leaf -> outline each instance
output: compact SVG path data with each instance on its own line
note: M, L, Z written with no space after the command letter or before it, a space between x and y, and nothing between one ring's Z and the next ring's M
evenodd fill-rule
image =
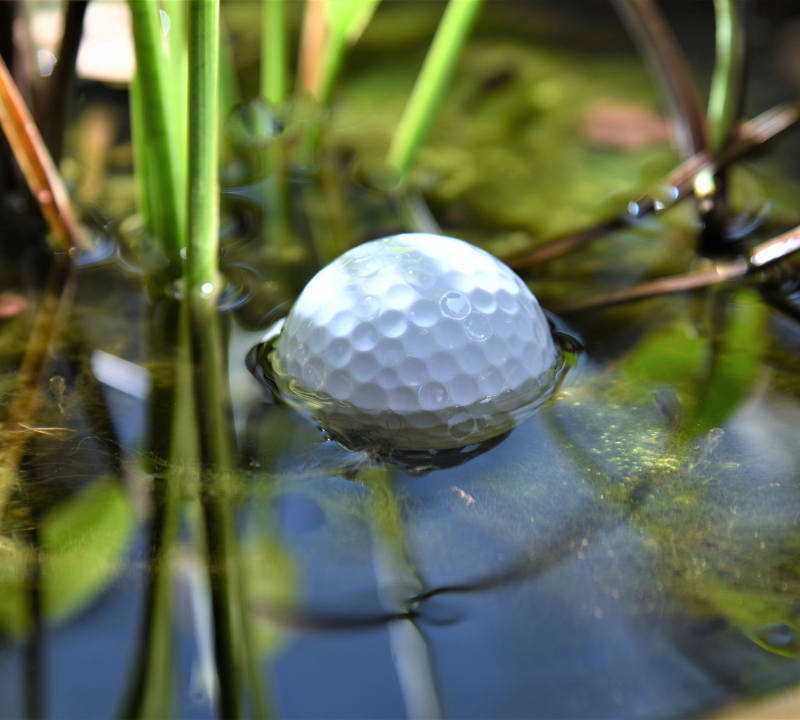
M363 33L372 17L380 0L329 0L326 4L327 16L332 35L340 37L349 44L355 43Z
M136 526L134 510L118 479L107 477L98 480L85 490L48 513L41 521L41 577L44 614L48 620L63 621L83 608L107 586L118 572ZM0 595L4 599L0 606L0 631L14 635L25 635L31 626L27 601L27 568L32 558L30 550L18 544L0 546Z

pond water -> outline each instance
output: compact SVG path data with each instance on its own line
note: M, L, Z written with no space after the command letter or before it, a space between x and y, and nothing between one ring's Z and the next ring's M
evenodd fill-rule
M287 229L270 225L275 179L265 171L267 106L254 101L229 112L223 165L222 269L230 284L220 311L229 400L223 410L234 457L222 466L201 462L211 437L197 439L192 387L195 374L186 346L179 285L159 294L142 277L161 257L137 229L124 113L125 95L82 85L63 167L88 219L115 251L79 265L68 281L37 410L23 427L27 443L8 491L0 541L0 718L276 716L290 718L638 718L703 716L800 682L800 335L793 286L728 285L552 318L553 327L582 343L567 345L571 368L552 398L510 432L421 467L342 447L253 377L245 360L320 267L355 244L403 231L436 228L485 248L513 264L538 241L597 222L627 204L677 163L655 89L610 7L582 1L489 5L410 181L420 192L404 197L390 192L382 158L442 6L425 2L383 6L352 56L328 114L299 97L273 114L287 141ZM545 308L691 268L699 232L691 199L559 258L519 271ZM730 178L734 212L763 216L747 238L764 241L800 222L800 192L792 137L767 155L736 168ZM755 13L748 117L792 96L792 64L780 53L784 77L769 70L792 31L792 7L766 4ZM713 56L713 12L684 2L665 7L703 88ZM18 382L35 312L24 309L0 320L1 393L7 405ZM254 95L253 3L229 3L224 6L243 98ZM86 138L104 111L118 125L93 195L87 189ZM2 282L21 299L34 263L11 250ZM305 129L321 120L323 154L308 163ZM15 228L42 235L36 219L6 206ZM646 140L629 148L615 134L621 111L626 137L636 124Z

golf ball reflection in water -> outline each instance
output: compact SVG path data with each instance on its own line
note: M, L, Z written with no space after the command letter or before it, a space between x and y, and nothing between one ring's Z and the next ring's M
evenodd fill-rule
M315 420L335 438L346 438L349 446L381 445L401 449L448 449L486 440L507 431L534 412L537 406L552 393L561 364L547 321L531 291L506 265L482 250L457 239L428 234L404 234L366 243L354 248L323 269L308 283L290 312L270 361L276 386L288 401L311 409Z

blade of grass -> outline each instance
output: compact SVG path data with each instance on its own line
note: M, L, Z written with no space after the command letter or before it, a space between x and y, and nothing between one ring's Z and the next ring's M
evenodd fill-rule
M321 66L316 75L315 95L321 103L328 104L335 80L339 72L346 47L355 43L365 30L375 11L380 0L334 0L326 3L326 18L328 26L324 51L320 60Z
M0 57L0 124L29 188L39 204L43 215L49 226L54 242L60 249L67 251L73 247L86 251L92 250L92 244L82 231L75 217L63 182L30 114L4 62Z
M264 0L262 7L262 44L260 86L261 94L271 105L275 106L284 101L286 94L287 62L286 33L285 0Z
M706 149L705 117L702 111L697 90L687 63L672 33L653 0L615 0L615 4L640 51L658 80L671 107L677 142L684 159Z
M141 107L146 109L141 118L144 122L142 136L145 148L145 183L148 188L150 216L152 225L148 230L161 240L165 254L170 264L166 274L174 279L180 276L181 264L180 250L185 244L185 224L186 210L179 166L183 154L180 147L184 129L178 126L181 117L178 98L173 95L175 87L162 43L162 26L158 3L147 0L129 0L132 16L138 80L141 93Z
M716 58L707 113L710 150L715 153L721 151L733 137L741 108L744 73L744 29L739 6L736 0L714 0L716 23Z
M447 6L404 111L399 124L395 131L388 154L388 163L398 169L403 178L413 164L418 149L424 142L436 112L442 100L471 27L482 4L481 0L450 0Z

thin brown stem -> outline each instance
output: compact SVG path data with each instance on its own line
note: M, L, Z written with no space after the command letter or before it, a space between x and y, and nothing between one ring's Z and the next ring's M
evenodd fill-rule
M623 290L597 295L558 305L547 305L547 309L557 314L565 315L588 310L594 310L616 305L699 288L739 279L745 276L751 267L743 257L729 262L722 262L685 274L658 279L653 281L639 284Z
M673 188L674 203L692 193L695 175L702 170L713 173L755 152L796 124L800 118L800 102L776 107L751 120L740 125L737 139L722 151L715 162L708 151L703 151L686 160L657 184L658 188ZM644 196L629 204L627 211L606 218L595 225L544 241L531 251L505 260L513 269L523 269L553 259L582 246L608 233L628 226L645 215L658 209L657 202L653 192Z
M685 58L675 38L653 0L614 0L619 12L628 27L635 42L662 86L672 110L677 143L683 156L689 157L706 149L705 115L699 101L699 96Z
M54 160L58 162L61 156L63 139L70 98L73 89L75 77L75 66L83 28L83 22L88 0L70 0L66 5L64 33L52 74L43 81L36 96L35 110L34 114L46 145Z
M36 199L49 226L54 240L60 249L67 251L73 247L88 251L92 249L91 243L83 234L72 210L67 193L60 176L36 126L4 62L0 58L0 123L19 166L32 193Z
M585 310L592 310L610 306L708 286L740 279L749 273L763 269L784 259L793 253L800 251L800 225L787 232L754 247L747 258L742 257L729 261L716 263L685 274L658 279L618 291L593 296L575 301L553 306L548 305L548 309L559 314L568 314Z

